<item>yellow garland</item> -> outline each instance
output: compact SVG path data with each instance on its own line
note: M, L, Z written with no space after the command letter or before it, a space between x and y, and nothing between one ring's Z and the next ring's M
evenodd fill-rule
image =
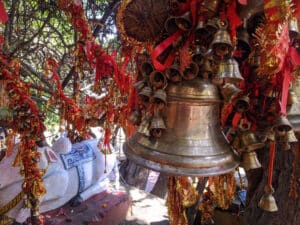
M212 177L213 183L213 192L215 201L218 206L223 209L228 209L234 197L236 189L235 179L233 173Z
M196 190L193 186L189 181L187 177L179 177L177 178L173 177L169 177L168 188L168 195L166 204L168 208L168 213L171 225L187 225L188 221L186 213L186 208L191 206L196 203L196 202L198 198L198 194Z

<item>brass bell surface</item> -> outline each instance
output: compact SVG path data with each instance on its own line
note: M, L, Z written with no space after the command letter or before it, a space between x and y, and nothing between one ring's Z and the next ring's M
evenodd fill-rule
M237 87L233 84L229 83L225 83L222 87L221 85L220 91L223 98L225 102L230 102L238 96L239 96L239 95L242 91L241 89Z
M165 120L166 129L162 132L162 136L158 139L154 140L138 132L133 135L123 146L125 154L136 163L153 170L175 175L198 176L208 176L228 173L238 166L237 156L233 152L224 135L221 130L219 118L219 107L220 101L217 87L208 81L197 78L196 80L184 81L177 85L169 84L166 90L168 107L164 111L162 116Z
M273 195L274 191L272 187L265 186L265 192L263 196L262 197L259 202L258 207L264 210L269 212L273 212L278 211L278 207L277 206L276 201Z
M234 59L228 59L230 60L225 60L220 62L217 74L213 77L212 81L216 84L231 83L238 83L242 81L243 79L243 78L240 73L238 64L236 60Z
M251 151L249 152L244 152L242 153L241 166L247 171L252 170L250 169L254 169L261 168L262 167L257 157L257 155L255 151Z

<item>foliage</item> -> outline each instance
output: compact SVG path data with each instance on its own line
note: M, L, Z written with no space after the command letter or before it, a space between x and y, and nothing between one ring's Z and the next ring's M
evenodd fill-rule
M74 48L78 35L74 30L64 14L58 8L57 2L53 0L32 0L28 1L6 0L4 2L9 19L5 26L0 27L0 32L2 32L4 37L4 42L3 46L4 52L12 58L18 58L21 63L21 75L25 81L31 83L31 91L34 99L39 105L40 109L46 110L47 119L46 123L49 128L58 122L57 109L46 107L46 104L53 92L55 92L55 86L51 85L43 76L46 59L50 57L56 60L60 66L56 69L61 80L65 91L69 96L73 95L74 88L73 81L76 77L72 65L74 54ZM92 30L96 28L97 37L101 43L105 41L102 45L111 50L117 42L113 16L118 1L84 1L85 12ZM88 86L93 80L94 74L90 74L81 81L81 92L86 92L90 90Z

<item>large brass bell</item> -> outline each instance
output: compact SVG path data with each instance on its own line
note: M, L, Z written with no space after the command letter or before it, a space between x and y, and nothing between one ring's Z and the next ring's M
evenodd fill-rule
M242 152L241 166L247 171L254 169L260 168L262 167L257 157L257 155L255 151L244 151L246 152Z
M237 157L233 152L230 146L220 128L219 113L220 100L217 87L207 80L198 79L183 81L179 85L169 84L166 89L168 98L167 101L168 106L163 112L162 118L165 118L165 124L166 128L162 133L161 137L154 140L138 132L131 136L123 146L125 154L136 163L153 170L175 175L198 176L208 176L228 173L233 170L238 166Z
M266 186L265 188L265 192L263 196L262 197L259 202L258 207L264 210L269 212L273 212L278 211L278 209L274 196L273 197L274 189L272 187Z
M222 60L231 58L234 48L233 44L232 44L230 35L226 28L228 26L220 25L220 27L218 31L215 34L212 42L211 45L212 52L215 58L215 59Z
M238 83L242 81L243 79L243 78L240 73L239 68L239 66L236 60L232 58L232 59L227 60L223 61L222 60L219 66L217 74L213 77L212 81L216 84L221 85L224 83Z

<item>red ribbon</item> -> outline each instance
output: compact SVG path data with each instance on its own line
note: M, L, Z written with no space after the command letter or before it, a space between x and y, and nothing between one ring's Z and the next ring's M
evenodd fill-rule
M7 22L8 18L4 5L3 1L1 0L0 1L0 22L5 23Z
M161 71L163 71L170 67L173 62L175 55L172 51L172 53L168 55L167 59L162 63L158 61L158 57L169 47L177 40L179 40L180 37L182 32L180 31L178 31L166 39L157 46L155 48L152 52L151 55L153 63L154 66L156 70Z
M242 116L242 113L238 112L236 112L233 118L232 123L233 128L237 128L238 125L240 120L241 120Z
M238 0L239 4L243 5L247 5L247 3L248 5L247 0Z
M288 92L291 79L290 71L288 67L286 66L283 73L283 82L282 87L281 104L281 113L284 115L288 114L287 113L287 109L286 109L288 97Z
M275 143L274 141L270 141L270 150L269 163L269 167L268 182L269 187L272 187L272 182L273 170L275 155Z
M233 1L231 5L228 6L227 11L227 19L228 17L231 32L230 32L232 40L235 42L236 38L236 28L242 24L242 22L239 16L237 15L236 10L236 1Z

